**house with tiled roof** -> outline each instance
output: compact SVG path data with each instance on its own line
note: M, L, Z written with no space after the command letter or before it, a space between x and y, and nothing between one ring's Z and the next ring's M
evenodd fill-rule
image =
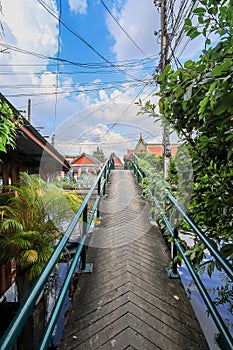
M127 153L124 157L124 161L125 161L131 157L133 153L137 153L154 154L156 157L161 156L162 156L163 152L163 148L162 144L154 143L147 143L143 138L141 133L139 139L137 142L135 149L129 149L128 148ZM178 147L178 145L176 144L171 144L170 147L171 151L171 155L174 156L176 154Z
M88 173L92 173L96 174L99 170L103 164L101 161L94 157L83 152L83 153L71 161L70 165L71 167L70 171L73 172L74 176L76 174Z
M14 185L18 183L20 172L26 171L30 174L36 173L43 177L46 181L51 175L58 175L62 171L66 172L69 171L69 163L65 160L64 156L57 151L52 144L51 144L40 134L36 128L31 125L29 121L25 119L15 107L7 100L5 96L0 93L0 102L7 104L13 113L12 121L18 125L16 135L15 144L15 148L8 148L6 153L0 151L0 187L11 184ZM18 118L22 121L17 124Z
M25 171L29 174L38 174L46 180L47 180L52 176L58 176L62 172L68 172L70 167L69 164L61 154L52 145L31 125L29 121L25 119L15 107L7 100L5 96L0 93L0 101L8 106L13 111L12 121L17 124L17 128L14 148L7 147L7 153L0 151L0 204L4 206L9 198L9 193L3 192L3 186L14 185L18 184L20 177L20 173ZM13 259L11 263L0 266L0 296L1 298L15 281L15 274L16 268L15 261ZM12 190L11 195L15 194ZM19 119L21 123L17 123Z

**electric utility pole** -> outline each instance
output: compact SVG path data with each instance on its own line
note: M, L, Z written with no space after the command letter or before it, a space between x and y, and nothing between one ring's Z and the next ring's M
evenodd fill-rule
M160 72L163 72L167 64L168 48L168 44L167 23L167 0L154 0L154 5L160 7L161 15L161 54L159 68ZM170 136L169 127L166 125L164 125L163 130L163 139L162 143L163 147L163 166L164 178L167 178L169 170L171 153L170 146Z

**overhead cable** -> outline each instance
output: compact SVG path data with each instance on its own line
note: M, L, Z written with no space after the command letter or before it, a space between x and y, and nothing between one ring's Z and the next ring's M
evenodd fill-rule
M121 29L126 35L129 39L137 48L141 53L147 57L148 57L147 55L137 44L130 36L118 21L114 15L112 13L104 2L105 1L101 0L100 1L110 15Z
M115 66L114 63L113 63L106 58L96 49L89 43L79 34L72 28L67 24L65 22L61 17L60 19L60 23L71 33L81 41L87 46L97 55L103 60L107 63L113 68L118 71L127 75L133 79L135 79L136 78L125 71ZM47 4L42 0L37 0L54 18L58 19L56 14L55 14L51 8L49 8Z

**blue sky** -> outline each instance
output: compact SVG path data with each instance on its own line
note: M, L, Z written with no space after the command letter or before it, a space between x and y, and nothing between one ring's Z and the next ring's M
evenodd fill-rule
M157 88L153 81L154 71L159 62L160 43L154 32L160 30L160 15L152 0L123 0L111 1L91 0L2 0L2 12L1 19L4 29L4 35L1 39L0 67L1 77L1 91L16 108L27 111L28 98L31 98L31 123L36 127L43 127L41 134L50 137L55 133L55 145L62 154L78 154L81 150L91 154L98 145L107 154L114 151L122 157L128 149L134 147L141 132L148 142L160 143L162 138L161 128L152 117L138 115L139 108L134 103L140 98L144 101L149 99L156 103L155 93ZM197 49L194 45L183 53L183 57L194 55Z

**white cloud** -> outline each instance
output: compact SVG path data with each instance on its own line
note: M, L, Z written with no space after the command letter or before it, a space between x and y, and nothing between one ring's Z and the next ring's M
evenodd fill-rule
M121 98L124 103L113 102L109 96L108 102L100 104L92 103L92 107L78 112L69 117L59 125L56 131L56 147L64 154L72 154L81 150L86 152L92 155L93 150L98 146L102 148L106 155L113 151L117 153L121 158L127 152L127 148L134 148L139 137L140 133L142 133L147 142L154 142L160 143L162 138L162 131L160 123L154 123L154 118L148 118L148 116L138 115L139 107L134 104L129 104L130 96L122 94Z
M65 155L70 149L79 151L80 147L91 153L99 144L107 155L113 150L122 157L126 152L127 148L133 148L141 132L148 142L159 142L161 138L161 130L151 117L137 115L138 110L133 101L138 91L127 84L123 84L110 92L101 88L97 93L89 93L85 92L69 95L70 87L73 83L72 77L58 80L66 94L58 95L56 107L57 114L55 117L55 104L56 98L53 94L45 96L41 95L32 97L32 121L36 120L36 125L45 126L44 135L51 135L56 125L56 135L55 144ZM57 21L35 0L27 1L1 0L5 16L2 20L5 30L5 42L20 48L41 53L48 56L55 56L57 52L57 40L58 30ZM11 85L20 84L22 88L4 90L9 93L30 92L26 85L34 84L31 90L35 95L42 92L54 93L56 85L56 74L48 71L49 59L41 60L34 56L11 51L0 55L0 62L9 64L7 70L13 73L26 71L31 74L23 75L1 76L1 84ZM140 47L149 55L156 53L155 39L153 32L156 26L157 12L152 1L142 2L138 0L129 0L119 14L119 20ZM113 49L118 60L137 58L142 55L119 28L109 19L109 28L116 41ZM87 2L70 1L70 8L74 11L85 14ZM9 100L18 108L27 104L27 97L14 99ZM149 89L141 93L140 99L149 99L148 94ZM53 7L56 12L56 0L47 0L48 5ZM81 135L85 135L85 139L80 140ZM20 68L19 64L27 64ZM98 81L93 77L93 83ZM33 66L37 63L41 66ZM82 88L80 83L78 90ZM141 67L137 66L139 72Z
M153 33L159 26L159 17L158 12L153 3L153 1L143 1L143 5L141 0L128 0L122 8L120 12L113 8L112 11L120 24L129 35L133 39L143 52L144 52L149 56L157 54L159 50L159 46L156 43L156 39ZM129 39L112 18L108 14L107 19L107 25L109 30L115 41L112 51L116 54L118 60L122 60L143 57L142 53L138 49Z
M0 63L9 65L5 68L7 75L2 74L1 84L5 83L10 87L3 92L7 95L9 94L30 93L27 87L34 85L34 88L30 90L32 93L41 92L40 86L44 83L54 84L54 77L50 73L46 73L49 58L41 59L32 54L22 53L22 50L26 50L32 53L38 53L46 56L53 57L57 51L57 37L58 31L57 24L53 17L36 1L31 1L23 0L19 1L9 0L1 0L3 12L1 19L4 29L5 36L2 40L3 44L15 46L17 50L8 48L5 54L0 54ZM48 6L56 12L56 4L54 0L47 0ZM14 89L15 85L24 87L19 90L19 87Z
M69 3L70 11L75 13L78 14L78 13L81 14L85 14L87 11L87 6L88 8L87 1L85 0L69 0Z
M146 1L136 0L126 0L124 4L118 4L115 2L112 6L111 11L123 28L142 50L144 52L149 56L158 56L157 61L155 58L155 66L158 64L160 51L160 40L159 35L155 36L154 31L160 33L161 26L160 21L160 16L157 5L156 7L152 0ZM109 14L106 14L106 24L111 35L114 39L115 42L111 49L116 56L116 60L122 60L136 58L146 58L130 40ZM182 61L189 59L196 59L198 53L202 51L204 47L204 42L205 40L201 35L195 39L191 41L186 37L183 38L179 47L175 55ZM180 5L180 1L175 4L175 12L177 15ZM213 36L213 41L217 37Z
M10 0L2 0L3 15L2 20L5 29L6 36L5 40L9 42L8 33L15 38L15 42L18 47L28 50L38 52L45 55L55 55L57 48L57 24L53 17L36 1L32 1L28 2L27 0L16 1ZM47 1L49 6L53 8L53 11L56 11L54 0ZM16 57L22 57L27 60L27 56L19 55Z

